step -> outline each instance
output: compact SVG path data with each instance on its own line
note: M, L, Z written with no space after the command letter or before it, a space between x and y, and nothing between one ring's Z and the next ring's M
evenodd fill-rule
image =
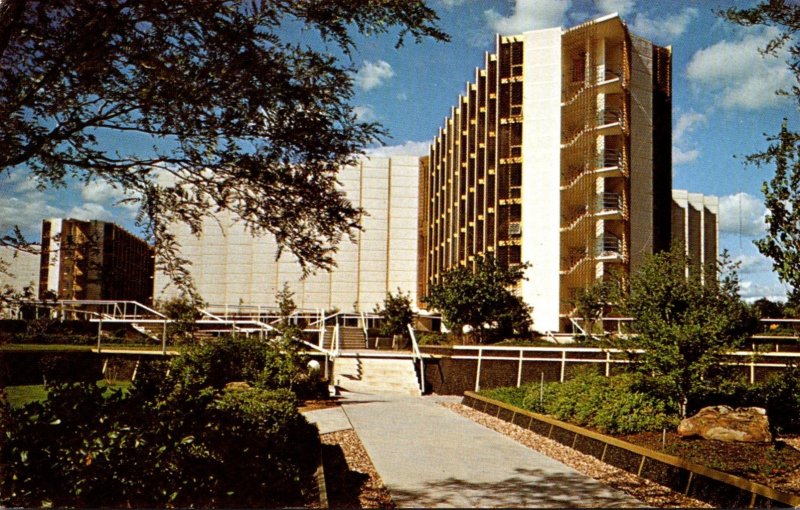
M375 393L400 394L410 396L421 396L421 392L418 386L394 385L382 385L378 386L374 384L365 384L358 381L341 381L341 383L336 385L344 390L367 393Z
M332 378L335 385L347 390L371 393L396 393L415 396L421 395L418 383L418 378L413 360L409 358L394 358L357 356L355 357L338 357L334 362Z

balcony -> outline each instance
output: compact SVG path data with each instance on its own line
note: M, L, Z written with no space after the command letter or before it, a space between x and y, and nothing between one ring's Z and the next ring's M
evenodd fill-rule
M622 71L614 67L608 67L604 65L598 65L595 69L595 79L594 83L588 83L584 80L573 81L571 80L564 82L568 83L562 95L562 107L568 107L587 91L591 89L596 89L595 92L608 94L621 92L623 85L623 75Z
M601 213L617 211L621 212L623 204L622 197L619 193L611 192L606 192L599 194L596 198L596 210Z
M607 233L597 238L595 248L595 254L598 260L608 261L612 261L616 260L621 261L623 258L623 247L622 240L618 237L609 233Z
M613 124L617 123L621 124L624 122L622 110L615 108L608 108L599 111L597 117L598 125L601 126Z
M584 120L582 124L565 124L562 128L561 136L562 140L561 148L566 149L575 144L584 134L591 133L594 135L611 136L624 134L624 127L625 125L623 112L618 109L605 109L599 111L593 123L590 119Z
M573 273L584 264L594 261L597 262L623 262L624 258L623 245L621 239L612 234L608 233L597 238L594 249L593 256L590 256L589 250L585 247L575 247L569 248L567 255L561 258L561 268L560 272L562 276L567 276Z

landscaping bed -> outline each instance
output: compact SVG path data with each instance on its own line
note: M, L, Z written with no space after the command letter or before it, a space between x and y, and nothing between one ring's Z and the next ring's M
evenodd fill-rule
M727 442L697 438L681 438L674 431L666 433L666 441L662 443L662 432L646 432L634 434L612 436L624 441L689 460L708 467L746 478L790 494L800 495L800 451L791 444L800 446L798 436L779 437L773 444L753 443Z
M671 455L588 429L558 420L548 416L532 412L470 392L465 392L464 404L503 420L532 431L626 471L657 482L684 493L723 507L755 506L759 507L788 506L800 506L800 495L790 493L742 476L725 472L707 466L708 459L704 457L702 464L685 457ZM791 445L776 450L790 451ZM720 455L732 455L729 451Z

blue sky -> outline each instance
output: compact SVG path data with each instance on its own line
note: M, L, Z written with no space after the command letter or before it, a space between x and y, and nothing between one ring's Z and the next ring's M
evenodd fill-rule
M381 122L390 133L386 146L369 149L372 154L425 154L429 143L484 58L484 52L493 51L496 33L510 34L541 28L572 25L611 12L619 12L633 32L673 49L673 187L721 197L720 242L741 264L742 295L750 300L758 297L783 298L786 290L772 273L770 261L759 255L751 241L764 233L761 182L770 177L770 170L745 167L740 156L765 148L763 133L776 133L784 116L797 129L798 111L792 99L774 95L775 89L790 87L793 78L786 69L785 56L765 59L757 52L775 32L762 28L735 27L715 16L713 9L747 5L751 2L712 1L578 0L514 0L508 1L430 0L430 4L440 15L442 28L453 37L450 43L425 42L415 45L411 39L398 51L394 35L359 39L351 62L355 75L354 108L363 119ZM42 217L63 216L112 220L133 229L134 207L113 205L123 196L121 192L101 183L40 192L22 171L0 178L0 229L18 223L29 236L38 237Z

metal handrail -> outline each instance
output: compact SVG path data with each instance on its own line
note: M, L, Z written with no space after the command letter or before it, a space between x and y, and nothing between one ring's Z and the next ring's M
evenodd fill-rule
M597 195L597 209L602 212L613 211L622 211L622 197L619 193L611 192L604 192Z
M419 365L419 381L421 393L424 393L425 389L424 378L424 364L423 357L421 352L413 329L411 324L407 324L407 328L409 332L411 340L412 350L413 355L414 359L418 361Z
M340 337L340 326L337 321L334 327L332 342L332 356L337 357L341 354Z
M362 329L364 334L365 340L365 348L369 350L369 344L368 331L366 314L363 312L361 312Z

